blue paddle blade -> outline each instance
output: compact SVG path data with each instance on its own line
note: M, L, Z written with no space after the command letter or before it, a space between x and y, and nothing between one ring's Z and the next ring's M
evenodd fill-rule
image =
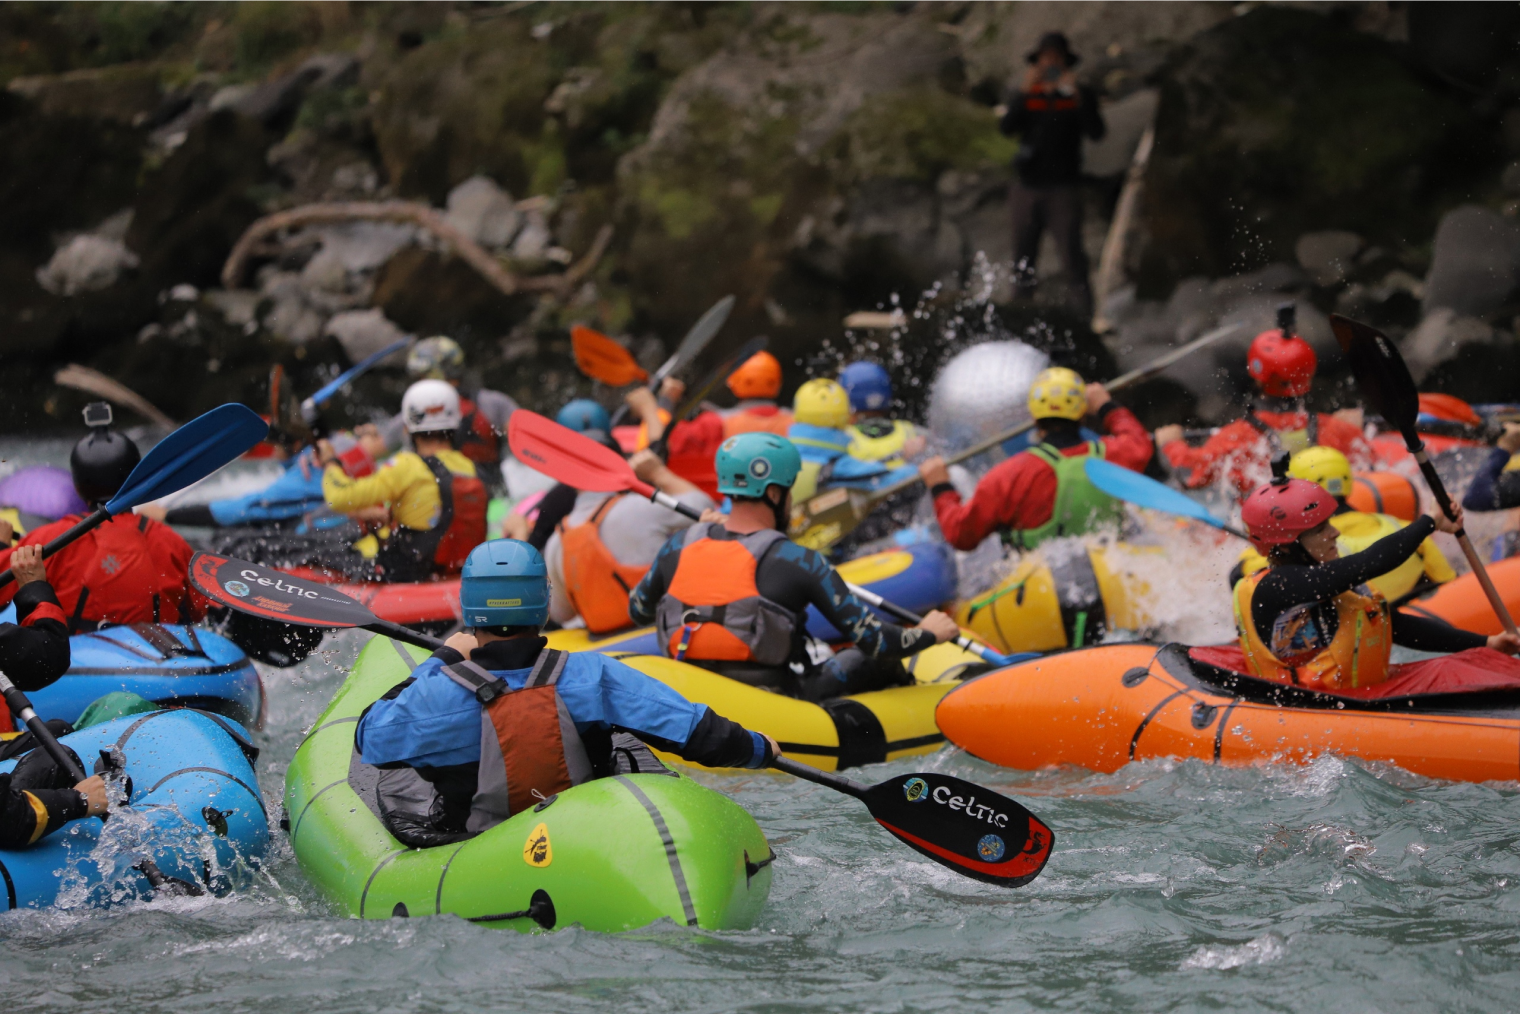
M153 447L134 469L116 495L104 507L111 514L116 514L183 489L216 471L250 449L268 434L268 424L248 407L234 402L218 407L183 425Z
M1094 486L1113 497L1141 507L1195 519L1220 529L1230 530L1227 523L1215 517L1205 507L1184 494L1148 477L1104 459L1089 458L1085 465L1087 476Z
M413 342L413 338L404 338L367 357L318 390L308 399L314 406L321 406L343 387L387 357L407 347Z

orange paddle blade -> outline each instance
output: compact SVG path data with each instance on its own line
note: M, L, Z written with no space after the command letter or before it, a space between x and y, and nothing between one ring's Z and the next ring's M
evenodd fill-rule
M571 328L572 349L577 366L586 375L614 387L622 386L647 380L648 374L625 348L609 337L588 327L576 325Z
M1484 421L1466 401L1451 395L1427 392L1418 394L1418 405L1420 411L1441 419L1481 427Z
M653 489L638 479L627 461L615 451L585 436L531 411L519 409L510 416L508 426L508 442L514 456L520 461L562 483L582 491L615 492L630 490L649 496Z

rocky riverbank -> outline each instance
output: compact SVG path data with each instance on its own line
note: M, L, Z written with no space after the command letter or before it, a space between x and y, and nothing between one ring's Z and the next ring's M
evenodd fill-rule
M1511 398L1520 386L1513 325L1520 260L1520 64L1513 58L1517 18L1497 5L1313 4L1304 7L1033 2L1020 4L776 5L153 4L10 7L0 28L0 321L0 348L12 375L5 426L40 429L72 422L78 399L50 384L53 371L75 361L115 376L179 419L228 398L260 405L275 361L306 385L399 334L453 333L485 382L544 407L590 386L569 360L567 326L579 320L621 337L650 362L721 294L738 294L732 334L767 333L789 362L861 346L887 349L901 373L925 374L966 334L1024 334L1091 372L1127 366L1221 322L1243 321L1240 339L1149 390L1152 413L1206 421L1228 413L1244 375L1240 349L1288 297L1330 366L1315 397L1340 398L1325 312L1365 316L1398 338L1427 386L1480 401ZM1052 258L1034 304L1008 303L1007 169L1017 144L997 133L993 112L1035 38L1064 29L1085 58L1078 71L1103 95L1110 136L1089 151L1088 246L1096 267L1125 172L1148 125L1157 140L1105 314L1115 329L1101 339L1064 308L1062 277ZM892 308L894 301L915 313L894 330L844 332L849 312ZM400 372L378 372L361 387L350 410L399 395ZM250 226L281 213L292 223L251 239L227 262ZM301 217L313 205L345 210L325 218Z

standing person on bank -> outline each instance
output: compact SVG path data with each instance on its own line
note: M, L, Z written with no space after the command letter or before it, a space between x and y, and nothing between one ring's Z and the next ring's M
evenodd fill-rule
M1048 32L1026 58L1030 65L1020 89L1011 96L998 124L1003 134L1018 136L1020 144L1014 166L1019 177L1010 187L1016 296L1028 297L1036 281L1035 269L1041 237L1046 229L1051 229L1069 280L1075 309L1086 319L1093 313L1088 260L1082 244L1082 194L1080 188L1083 137L1100 140L1107 131L1093 91L1077 82L1071 69L1080 61L1062 32Z

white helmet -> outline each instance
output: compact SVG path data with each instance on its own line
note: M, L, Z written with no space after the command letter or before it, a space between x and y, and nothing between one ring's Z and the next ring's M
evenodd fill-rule
M425 379L412 384L403 395L402 409L406 430L410 434L458 430L462 417L458 392L452 385L443 380Z

